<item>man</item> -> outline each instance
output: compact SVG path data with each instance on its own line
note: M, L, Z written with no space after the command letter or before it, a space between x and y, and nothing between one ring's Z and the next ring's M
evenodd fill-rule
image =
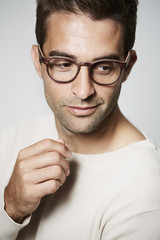
M5 170L1 182L3 187L0 218L1 224L0 239L30 239L53 239L60 240L65 239L120 240L148 240L160 238L160 192L159 188L160 174L160 152L150 141L123 116L118 106L118 100L122 84L127 78L137 59L136 52L132 49L135 37L137 0L124 1L94 0L63 0L59 1L37 0L37 19L36 32L38 45L32 47L31 55L38 75L43 79L46 99L54 114L55 122L50 116L34 122L29 122L17 129L13 129L3 137L0 145L1 149L1 172Z

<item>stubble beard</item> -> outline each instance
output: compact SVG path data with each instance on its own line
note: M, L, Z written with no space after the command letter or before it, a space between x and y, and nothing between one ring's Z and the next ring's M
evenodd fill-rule
M55 116L55 119L57 127L61 128L62 131L67 131L72 134L81 135L90 135L95 133L98 131L104 131L108 124L108 120L112 114L112 113L117 105L114 101L110 103L108 107L103 107L103 104L98 107L94 113L88 116L75 116L71 115L67 112L62 110L64 108L59 105L52 104L51 108Z
M73 134L80 135L87 135L95 132L105 118L102 114L102 111L98 111L98 114L94 114L86 117L78 117L74 116L70 117L60 113L61 112L54 112L56 120L56 123L68 131Z
M104 132L106 127L107 129L109 126L109 124L112 114L117 106L117 102L120 94L121 86L116 89L115 93L109 101L107 105L103 99L94 99L94 97L89 98L89 99L77 101L72 100L64 99L60 102L56 103L56 101L54 102L46 93L46 99L48 104L55 116L55 119L57 127L63 131L67 131L73 134L80 135L90 135L95 133L99 131ZM86 104L97 105L99 105L94 113L88 116L75 116L68 112L65 107L66 105L71 106L75 106L77 105L82 106Z

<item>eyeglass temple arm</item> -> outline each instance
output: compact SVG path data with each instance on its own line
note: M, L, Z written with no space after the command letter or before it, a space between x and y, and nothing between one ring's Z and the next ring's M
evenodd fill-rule
M126 65L125 68L127 68L130 62L131 56L131 49L128 53L128 54L125 61Z
M38 45L39 59L40 63L44 62L42 63L47 64L47 60L46 60L42 51L40 45Z

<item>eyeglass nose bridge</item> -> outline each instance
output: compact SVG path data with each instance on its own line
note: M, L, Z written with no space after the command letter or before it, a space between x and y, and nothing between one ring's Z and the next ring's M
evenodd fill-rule
M82 66L84 66L88 67L88 75L91 80L94 81L92 76L90 68L92 64L88 62L79 62L81 63L76 63L77 67L78 65L78 70L73 80L72 81L76 79L80 72Z
M79 62L81 63L77 63L77 65L80 69L82 66L85 66L89 68L91 65L91 63L87 62Z

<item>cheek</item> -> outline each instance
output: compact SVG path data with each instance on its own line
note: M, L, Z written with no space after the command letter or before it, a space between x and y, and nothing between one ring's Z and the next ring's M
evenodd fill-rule
M52 102L55 102L53 101L57 98L56 94L57 94L56 88L54 86L55 82L54 84L54 81L49 78L47 73L43 71L42 74L44 89L45 96L47 101L50 106Z
M49 78L45 73L43 76L43 78L44 90L46 99L49 105L51 106L60 104L63 99L66 98L67 94L68 92L69 94L69 90L67 85L63 85L55 82Z
M112 97L116 91L117 87L117 85L112 85L108 86L101 86L100 89L97 89L97 95L105 100L106 98L106 100Z
M116 104L117 101L120 93L121 88L121 84L120 83L116 83L116 84L109 86L104 87L103 91L102 89L101 89L99 97L101 97L104 101L106 105L115 104Z
M44 80L44 90L47 101L51 103L58 102L60 99L61 91L56 88L58 87L55 87L53 82L52 81L48 82L49 81Z

